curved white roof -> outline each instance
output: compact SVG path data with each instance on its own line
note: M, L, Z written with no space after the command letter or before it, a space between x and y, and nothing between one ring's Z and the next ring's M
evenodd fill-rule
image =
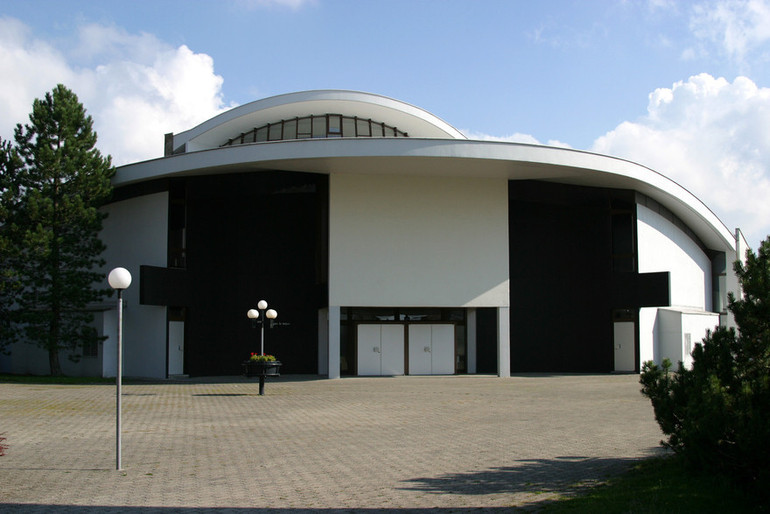
M539 180L588 186L627 189L638 191L652 198L670 210L686 223L709 248L726 251L735 247L735 237L706 205L679 184L647 167L623 159L571 149L514 143L442 138L409 138L344 138L289 140L246 144L182 154L120 167L112 181L115 186L174 176L273 170L295 171L328 174L333 173L349 173L400 174L442 176L465 176L519 180Z
M364 92L340 90L315 90L279 95L248 103L225 112L187 131L174 135L173 150L195 151L216 148L225 143L228 139L263 125L297 117L326 114L337 114L375 120L396 127L414 137L446 139L466 139L459 131L439 118L424 110L409 104L387 97Z
M319 90L286 94L255 101L225 112L187 131L173 136L173 150L182 152L171 156L119 167L112 182L116 186L175 176L273 170L297 171L315 173L362 173L501 178L509 180L539 180L580 185L635 190L651 197L683 220L709 248L725 251L735 248L735 237L706 205L684 188L668 178L644 166L622 159L576 150L527 144L469 140L456 129L437 117L417 107L383 96L362 92L338 90ZM335 138L299 139L252 143L221 147L230 138L266 124L313 114L337 114L367 118L388 124L408 133L410 137Z

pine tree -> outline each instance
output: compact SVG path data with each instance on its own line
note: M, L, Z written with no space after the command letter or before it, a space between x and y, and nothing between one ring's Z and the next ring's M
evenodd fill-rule
M4 353L9 345L17 340L17 327L13 322L14 306L21 287L17 271L19 259L19 228L17 224L19 210L21 206L21 195L20 172L23 168L21 160L10 141L5 141L0 138L0 352Z
M51 375L61 375L59 350L68 350L71 358L77 359L77 348L98 341L98 334L92 326L93 314L88 309L89 305L99 301L110 291L95 287L104 277L94 270L105 263L101 256L105 248L99 236L105 214L98 209L111 195L110 177L114 174L110 156L104 157L95 147L97 136L92 127L94 123L74 93L61 84L41 100L34 100L29 124L17 125L15 132L16 149L23 164L20 180L23 205L17 217L20 260L15 270L21 287L17 299L17 319L24 332L25 340L48 350Z

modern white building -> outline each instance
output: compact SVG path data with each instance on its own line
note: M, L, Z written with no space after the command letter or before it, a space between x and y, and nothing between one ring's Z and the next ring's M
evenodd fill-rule
M577 150L526 144L470 140L449 124L417 107L375 94L326 89L281 95L237 107L180 134L166 134L165 157L120 167L114 179L115 193L103 231L108 269L121 265L132 272L135 282L125 293L125 375L150 377L240 374L240 364L260 344L245 312L263 298L279 312L279 325L266 331L265 349L284 362L284 373L373 375L542 372L638 372L644 360L687 360L690 348L715 326L726 321L726 291L738 289L730 264L745 253L746 243L739 231L730 232L702 202L675 182L649 168L621 159ZM78 365L80 372L115 375L115 310L105 310L96 317L108 340ZM3 360L5 370L32 371L28 349Z

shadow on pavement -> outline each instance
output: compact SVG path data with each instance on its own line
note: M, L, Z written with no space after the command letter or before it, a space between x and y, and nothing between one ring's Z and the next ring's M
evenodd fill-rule
M521 493L539 494L546 493L574 493L586 488L594 486L599 482L611 476L623 473L640 460L629 458L590 458L578 456L564 456L551 459L518 460L516 466L492 468L486 470L449 474L436 477L415 478L405 481L409 484L401 489L440 494L482 495L506 493L510 494ZM650 449L650 456L658 454L658 449Z

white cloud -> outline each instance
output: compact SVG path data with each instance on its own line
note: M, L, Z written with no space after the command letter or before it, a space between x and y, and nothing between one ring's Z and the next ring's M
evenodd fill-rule
M677 10L679 6L675 0L647 0L647 8L651 11L657 11L661 10L666 11Z
M315 4L317 0L236 0L236 5L251 9L277 7L287 7L296 11L307 5Z
M69 52L57 49L49 42L33 37L27 27L15 19L0 17L0 136L7 139L12 138L14 124L27 122L33 99L40 98L58 83L62 83L74 91L94 119L99 138L98 146L103 153L112 155L115 165L162 156L164 133L188 129L222 111L225 107L221 91L223 79L214 73L213 60L208 55L194 52L185 46L175 48L148 34L130 34L116 27L93 24L81 26Z
M649 94L648 114L635 122L624 122L594 142L591 151L623 157L648 166L674 180L697 196L719 216L731 230L739 226L754 247L770 233L770 88L760 88L747 77L738 77L732 83L723 78L716 78L704 73L676 83L670 88L660 88Z
M680 55L681 59L685 61L689 61L695 59L696 55L697 55L695 49L691 48L685 48L681 53Z
M569 144L556 140L550 140L546 143L542 143L533 136L529 134L520 133L516 133L506 136L496 136L483 133L466 130L459 130L469 139L474 140L487 141L508 142L529 144L538 145L544 145L565 148L572 148Z
M764 51L766 43L770 40L770 3L766 0L721 0L704 3L694 6L690 23L690 27L696 37L705 42L715 44L731 58L741 65L745 65L747 55L756 51Z
M27 121L33 99L42 96L45 91L49 91L58 83L51 77L57 77L59 82L69 83L73 80L74 72L67 66L63 57L54 47L44 42L31 40L28 28L16 19L0 18L0 136L6 139L11 139L16 123Z

